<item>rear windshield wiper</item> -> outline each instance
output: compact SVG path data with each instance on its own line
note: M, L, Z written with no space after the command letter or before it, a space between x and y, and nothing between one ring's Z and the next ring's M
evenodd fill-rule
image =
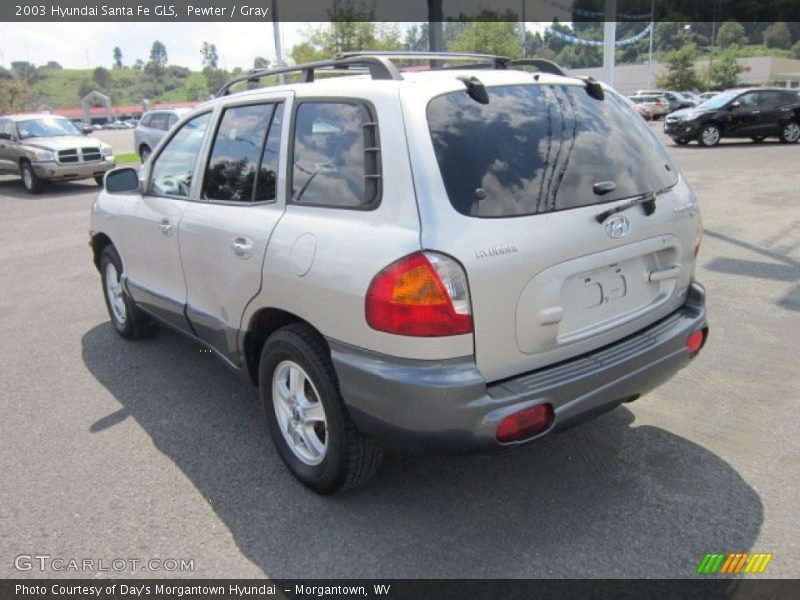
M650 216L655 212L656 206L656 197L660 192L648 192L635 197L624 203L613 208L608 209L596 215L596 219L598 223L603 223L609 217L614 214L621 212L638 205L641 205L646 216Z

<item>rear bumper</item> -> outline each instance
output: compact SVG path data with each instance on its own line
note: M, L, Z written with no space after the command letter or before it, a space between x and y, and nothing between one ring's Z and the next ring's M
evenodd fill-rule
M115 167L115 161L114 157L98 161L86 163L62 164L53 161L32 163L33 169L38 177L42 179L55 181L60 180L71 180L86 179L102 175L109 170Z
M690 287L686 303L678 310L659 322L617 343L563 363L488 385L478 371L472 357L443 361L427 361L400 359L367 351L329 340L343 398L359 428L387 446L407 450L427 450L451 452L480 452L504 449L530 441L502 444L496 441L495 433L499 422L507 416L532 405L550 403L554 410L554 421L548 430L532 439L556 430L564 429L615 407L622 402L634 399L667 381L691 360L686 344L690 334L706 327L704 287L696 283Z

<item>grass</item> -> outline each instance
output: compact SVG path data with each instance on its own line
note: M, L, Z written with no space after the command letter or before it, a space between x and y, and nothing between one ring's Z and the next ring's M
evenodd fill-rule
M121 153L115 155L115 161L117 165L121 165L139 163L141 158L135 153L131 152L132 153Z

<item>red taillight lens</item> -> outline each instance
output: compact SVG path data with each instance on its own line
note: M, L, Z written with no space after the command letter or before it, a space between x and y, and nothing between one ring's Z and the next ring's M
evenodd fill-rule
M419 252L399 260L378 273L372 281L367 292L365 310L367 323L374 329L395 334L424 337L436 337L472 333L472 317L466 277L461 267L455 260L440 254Z
M505 443L523 440L543 431L549 427L553 419L553 407L549 404L543 404L530 407L509 416L503 419L498 426L496 432L496 437L499 442Z
M691 355L695 355L703 346L705 342L706 336L706 330L698 330L693 333L689 338L687 342L687 348L690 354Z

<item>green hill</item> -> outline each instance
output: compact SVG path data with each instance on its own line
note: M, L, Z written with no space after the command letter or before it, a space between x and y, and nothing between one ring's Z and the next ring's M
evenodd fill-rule
M105 74L97 75L97 70L83 69L60 69L40 68L36 70L36 78L32 85L33 96L37 105L47 105L55 109L78 107L81 97L90 91L96 90L110 96L115 105L138 104L146 97L151 103L162 102L180 102L206 99L209 93L203 72L194 72L182 67L171 66L166 68L163 73L158 75L139 69L127 69L105 70ZM106 85L100 85L95 79L103 81Z

